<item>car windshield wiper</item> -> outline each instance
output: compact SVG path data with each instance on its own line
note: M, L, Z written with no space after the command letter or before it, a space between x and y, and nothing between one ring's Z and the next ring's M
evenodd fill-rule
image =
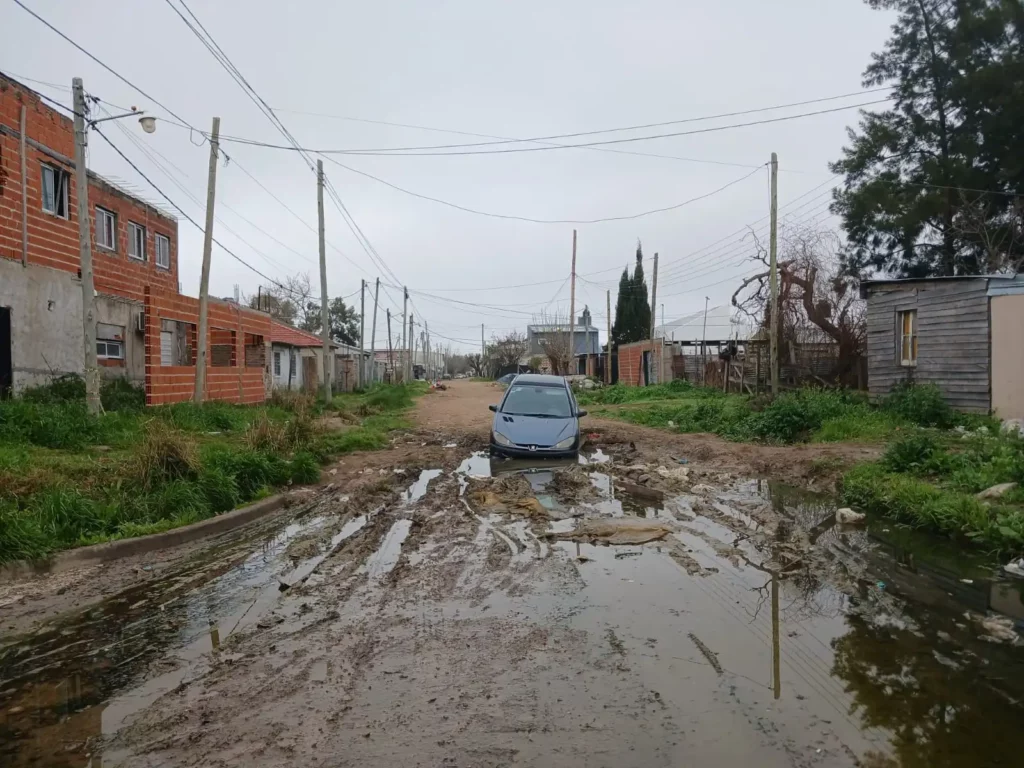
M565 416L549 414L528 413L524 413L502 412L506 415L513 416L520 416L538 418L551 418L560 419L569 418L569 416Z

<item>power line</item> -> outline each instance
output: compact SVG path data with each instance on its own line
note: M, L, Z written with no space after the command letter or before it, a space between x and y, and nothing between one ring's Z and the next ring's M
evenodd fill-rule
M94 126L93 130L106 141L108 145L165 199L181 215L198 229L201 233L205 232L204 228L191 217L165 193L129 158L100 130ZM258 275L284 291L293 295L300 295L278 282L250 264L240 257L214 237L212 241L237 261Z
M674 210L715 195L751 177L765 166L758 166L752 171L710 192L673 205L632 214L591 219L540 219L509 214L503 214L478 210L444 200L408 190L378 177L343 164L331 157L325 156L328 161L359 175L367 177L398 191L417 198L426 200L469 213L487 217L543 224L591 224L615 221L632 220L655 214Z
M352 154L371 153L396 153L490 146L513 143L540 143L556 140L655 128L734 117L831 101L890 90L888 85L849 93L773 106L730 112L713 115L621 127L542 136L522 139L502 137L487 137L495 140L482 142L425 146L368 148L356 148L348 150L337 150L338 153ZM551 145L552 147L569 148L577 145Z
M490 150L448 151L420 153L408 152L399 154L393 153L357 152L341 149L326 149L300 148L235 137L223 137L223 140L260 147L290 151L310 152L323 155L334 154L373 156L380 155L409 157L416 156L445 156L520 153L603 146L709 133L739 128L770 124L886 103L892 99L881 99L856 104L780 117L714 127L636 137L628 137L576 144L556 145L552 146L518 147Z
M20 0L13 0L16 4L86 56L143 96L159 106L189 128L195 130L186 120L162 103L95 56L27 6Z

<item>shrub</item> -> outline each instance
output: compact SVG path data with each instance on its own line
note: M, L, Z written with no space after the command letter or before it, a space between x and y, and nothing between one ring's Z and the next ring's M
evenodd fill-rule
M199 484L207 503L212 511L218 514L232 509L240 503L241 496L238 484L234 476L217 467L204 467L199 476Z
M945 453L934 436L923 432L916 432L893 441L887 448L882 458L881 463L884 468L891 472L908 472L914 474L922 474L935 468L937 462Z
M273 422L265 411L261 411L249 426L243 438L245 444L250 450L260 452L275 452L287 450L285 425Z
M317 410L318 404L316 397L308 393L275 389L268 401L268 405L290 412L298 412L303 411L312 412Z
M954 411L945 401L938 387L933 384L917 384L905 382L895 386L882 403L883 408L921 426L947 428L954 424Z
M45 402L19 399L0 402L0 440L7 442L25 442L48 448L72 450L77 450L96 439L98 432L98 420L89 414L83 402Z
M249 423L252 412L244 407L217 401L210 401L199 404L188 401L154 408L154 415L181 430L195 432L218 432L240 430L245 428Z
M49 383L24 389L20 398L28 402L50 404L80 401L84 402L86 393L84 379L76 374L63 374L52 378Z
M296 454L292 460L290 467L291 475L291 481L296 484L310 484L318 482L320 478L320 470L319 463L314 455L307 451L303 451Z
M152 494L152 517L159 519L168 519L184 513L193 513L199 519L210 516L211 508L203 489L199 483L182 480L174 480L164 484Z
M107 412L127 412L131 413L140 412L145 409L145 392L143 388L136 386L126 379L117 378L103 382L100 393L103 409Z
M218 469L234 478L237 484L240 501L247 501L255 497L260 490L267 486L284 485L290 480L289 464L278 456L247 450L235 450L227 448L221 448L210 452L204 461L204 465L212 469Z
M43 531L36 516L17 508L16 504L0 502L0 563L21 559L40 559L53 550L53 542Z
M193 439L179 430L169 426L163 422L155 420L147 423L142 441L134 448L128 469L129 478L138 482L146 489L151 489L163 483L184 479L193 479L197 474L200 466L196 443Z
M807 408L805 403L801 402L801 398L793 394L785 394L778 397L754 418L751 424L751 431L755 436L764 440L778 442L792 442L807 434L821 424L814 412Z
M388 385L380 384L373 387L366 396L365 401L366 406L379 412L400 410L412 405L412 389L404 385Z
M28 509L29 513L35 516L42 531L49 539L65 546L73 544L83 537L102 531L105 527L108 519L95 501L86 497L79 490L58 486L36 494L31 500Z

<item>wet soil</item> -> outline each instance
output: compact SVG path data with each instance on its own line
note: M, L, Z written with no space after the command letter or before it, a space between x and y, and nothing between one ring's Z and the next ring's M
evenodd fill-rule
M969 559L946 543L881 520L859 527L836 526L831 498L761 477L744 458L676 461L678 449L603 432L576 466L490 461L470 427L435 428L422 422L420 434L399 437L391 450L352 459L333 476L336 487L279 517L171 561L158 574L24 632L0 636L0 765L109 766L502 766L511 765L604 766L993 766L1019 763L1018 727L1024 720L1024 650L1017 630L1024 620L1021 583L998 580L984 562ZM614 544L616 534L648 530L660 535L642 544Z

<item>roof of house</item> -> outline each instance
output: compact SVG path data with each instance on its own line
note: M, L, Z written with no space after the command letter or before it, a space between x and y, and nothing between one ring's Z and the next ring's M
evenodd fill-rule
M323 341L319 336L293 327L277 320L271 319L271 343L299 347L322 347Z
M1017 280L1018 276L1014 274L981 274L977 275L938 276L914 278L884 278L864 280L860 282L860 293L862 298L866 298L868 290L874 287L886 285L908 285L916 283L922 283L946 281L993 280Z
M564 324L531 324L527 326L528 333L570 332L570 325L566 323ZM575 332L596 332L599 330L594 326L584 326L577 323L574 327Z

